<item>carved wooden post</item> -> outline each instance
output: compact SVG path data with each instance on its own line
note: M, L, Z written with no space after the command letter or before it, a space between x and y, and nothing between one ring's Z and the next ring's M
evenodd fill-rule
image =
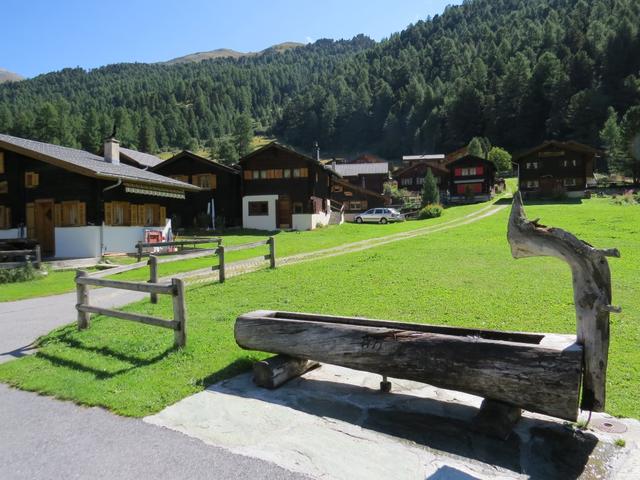
M76 281L77 301L76 308L80 305L88 306L90 304L89 291L88 285L81 284ZM77 310L77 327L79 331L89 327L90 313ZM82 270L77 270L75 278L87 277L89 272Z
M270 268L276 268L276 258L275 241L275 237L271 236L269 239L270 262Z
M158 261L157 256L151 255L148 261L148 263L150 270L150 277L148 283L158 283ZM157 293L150 293L150 300L152 304L157 304L158 298Z
M177 347L183 347L186 343L186 322L187 318L184 282L182 279L172 278L173 292L172 298L173 304L174 320L179 323L177 327L174 331L174 345Z
M620 311L611 305L611 286L610 271L606 256L619 257L621 253L616 249L598 250L570 233L558 228L549 227L539 224L537 220L527 220L519 191L514 197L508 228L508 238L514 259L537 256L552 256L567 262L571 268L573 280L574 300L577 322L577 339L584 349L584 372L582 390L581 409L592 411L603 411L605 407L606 379L609 339L609 313Z

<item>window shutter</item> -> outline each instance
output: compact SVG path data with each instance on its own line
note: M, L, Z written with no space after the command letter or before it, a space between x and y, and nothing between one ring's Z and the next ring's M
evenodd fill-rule
M5 165L4 152L0 152L0 174L4 174L5 172Z
M462 174L462 169L460 168L456 168L454 172L454 175L457 176L461 176Z
M482 166L478 166L480 167L476 167L476 175L483 175L484 169Z
M30 238L34 238L35 232L35 207L33 203L28 203L26 206L26 213L27 235Z
M112 203L110 202L105 202L104 205L104 223L107 225L112 225L113 223L113 212Z
M211 189L216 189L217 187L217 176L214 174L210 174L210 183Z
M300 171L300 176L303 178L307 178L308 176L308 168L301 168Z
M146 224L145 205L138 205L138 224L142 226L145 226Z
M131 205L130 208L130 217L131 225L138 225L140 224L138 218L138 206L136 205Z
M200 175L194 174L196 175L192 175L191 180L191 184L196 186L200 186L200 181L199 183Z
M124 225L131 225L130 205L129 202L122 202L123 213L124 219Z
M78 225L85 226L86 224L86 204L83 202L78 202Z
M54 223L56 227L60 227L63 225L62 210L62 205L58 203L59 204L55 204L54 209L54 216L55 220Z
M251 170L245 170L244 169L243 174L245 180L250 180L252 178L252 174Z
M164 226L164 225L166 222L167 216L166 207L162 206L161 206L159 210L160 212L160 216L159 220L160 220L159 226Z

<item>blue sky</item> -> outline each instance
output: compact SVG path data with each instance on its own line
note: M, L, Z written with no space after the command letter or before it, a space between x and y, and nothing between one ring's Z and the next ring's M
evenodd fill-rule
M323 38L350 38L361 32L379 41L418 20L441 13L448 4L460 4L460 0L229 0L181 0L2 0L2 40L0 44L0 67L29 77L66 67L92 68L117 62L157 62L199 51L227 48L243 51L256 51L284 41L308 42Z

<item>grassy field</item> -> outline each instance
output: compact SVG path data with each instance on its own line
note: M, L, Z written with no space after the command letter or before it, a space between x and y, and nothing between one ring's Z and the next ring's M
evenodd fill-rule
M452 207L445 210L445 214L440 218L383 225L375 224L347 224L330 226L319 230L300 232L293 231L276 233L277 257L319 250L370 238L374 238L442 223L456 219L485 207L485 203L481 204ZM3 285L0 289L0 302L19 300L68 292L74 289L74 272L70 271L57 272L52 270L46 278L28 282ZM160 277L208 267L218 263L214 256L163 264L159 266ZM225 245L233 245L265 239L268 233L253 231L234 231L222 235ZM225 258L227 262L240 260L267 253L267 246L259 248L231 253ZM112 278L120 280L148 280L148 268L144 268L112 276ZM119 263L126 263L127 258L113 259ZM201 245L202 248L214 248L210 245Z
M123 415L142 416L154 413L213 382L242 371L263 354L239 350L233 339L233 322L237 315L256 309L279 309L507 330L572 333L576 332L569 267L552 258L511 259L506 237L507 210L473 224L425 236L396 242L376 249L231 278L224 284L214 284L188 290L188 346L182 351L173 350L171 332L109 318L95 318L90 329L78 333L73 325L54 331L42 339L39 354L0 365L0 380L24 388L90 405L101 405ZM538 205L527 207L529 217L541 217L544 224L564 227L599 247L619 247L623 258L612 260L614 303L623 307L623 314L612 315L607 411L615 415L640 417L640 329L636 271L639 260L640 206L614 206L606 199L595 199L573 204ZM169 317L171 310L167 298L155 305L144 302L129 306L127 310Z

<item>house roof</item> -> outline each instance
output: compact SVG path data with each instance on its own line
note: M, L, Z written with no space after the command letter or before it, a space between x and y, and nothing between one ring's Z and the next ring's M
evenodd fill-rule
M328 167L332 169L342 176L356 176L362 174L364 175L369 174L388 174L389 170L389 166L388 162L381 162L377 163L356 163L328 165Z
M371 190L358 186L354 185L347 181L343 179L336 179L334 183L343 186L343 188L347 188L351 190L359 192L365 195L377 197L381 199L385 198L383 195Z
M421 163L416 163L407 167L400 169L393 173L393 177L398 176L408 173L413 170L422 167L427 167L431 168L436 171L440 171L442 173L448 174L449 172L447 168L441 165L436 163L426 162L419 162Z
M183 150L170 158L152 167L152 171L156 171L185 157L189 157L205 163L213 165L216 167L234 174L240 174L240 171L237 169L221 163L215 160L209 159L196 154L188 150Z
M536 146L513 156L513 161L516 161L538 151L551 147L576 151L598 155L602 153L601 150L592 147L572 140L563 142L554 140L548 140Z
M114 164L107 162L104 158L82 150L0 134L0 148L22 154L79 174L90 177L111 180L120 180L182 190L199 191L198 187L148 171L122 163Z
M240 165L256 155L265 151L269 149L274 148L284 152L293 154L306 161L313 164L318 166L333 175L338 177L341 175L333 170L333 169L319 161L307 155L301 153L291 148L285 146L277 142L273 141L254 151L246 155L239 160Z
M488 159L480 157L475 155L469 154L462 156L450 162L448 162L447 167L451 167L456 164L463 161L467 160L472 159L476 161L480 161L488 164L494 167L495 169L495 165L494 162Z
M444 160L446 155L442 154L426 154L424 155L411 155L403 156L402 159L404 161L413 161L434 160Z
M153 167L163 162L163 160L153 155L126 148L120 147L120 153L121 157L125 157L132 161L137 163L143 167Z

